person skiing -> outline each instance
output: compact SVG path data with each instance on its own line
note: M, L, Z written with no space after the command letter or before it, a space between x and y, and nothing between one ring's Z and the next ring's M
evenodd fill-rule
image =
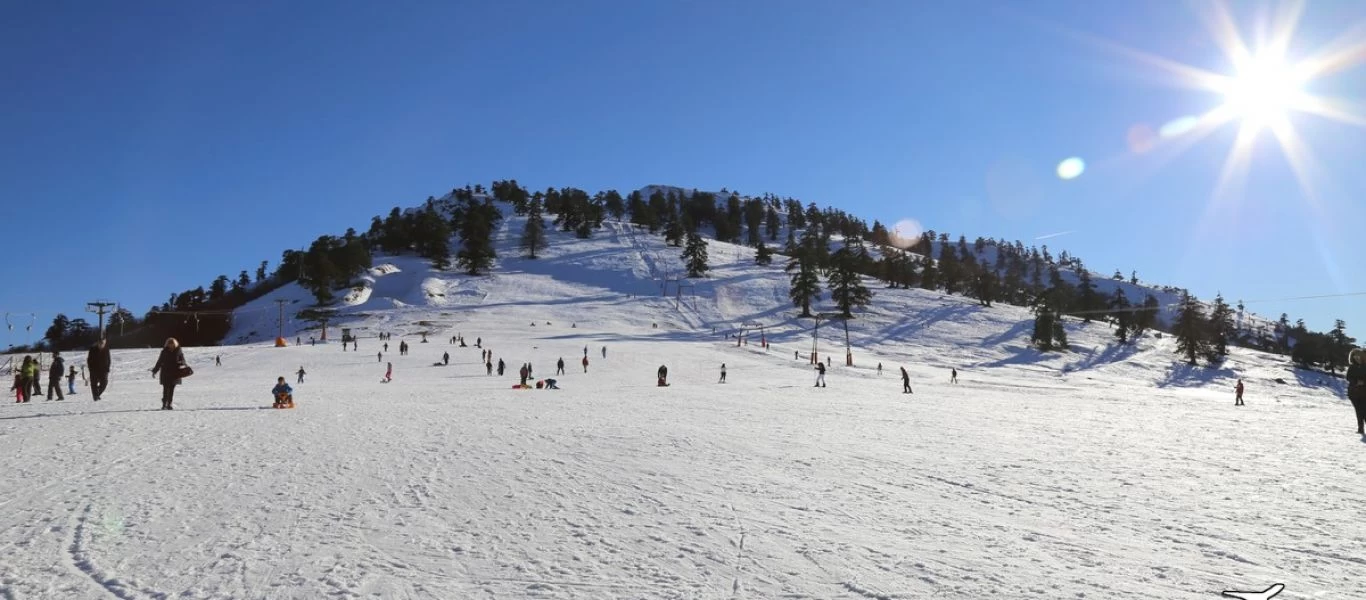
M958 379L957 372L955 367L951 367L951 383L956 384Z
M69 371L67 375L68 383L68 393L71 395L75 395L76 391L74 387L74 383L77 373L74 365L69 367Z
M277 378L277 383L271 390L274 401L273 408L293 408L292 389L285 381L285 377L281 376Z
M384 376L384 382L391 382L393 369L392 368L392 364L391 362L387 364L386 372Z
M497 373L500 377L504 374L505 366L504 360L500 358L497 364Z
M92 391L93 400L98 401L107 387L111 363L111 358L107 340L101 339L89 348L87 355L87 365L89 373L90 386Z
M174 389L181 381L183 371L188 369L183 353L177 340L173 337L168 337L152 370L154 376L160 373L159 381L163 388L162 403L162 410L173 410Z
M1355 410L1358 434L1366 434L1362 426L1366 424L1366 349L1353 349L1349 354L1349 365L1345 377L1348 396Z
M562 357L557 360L557 368L556 375L561 375L565 374L564 367L564 362Z
M726 383L726 366L723 362L720 367L720 378L718 383Z
M65 372L65 365L64 360L58 351L54 351L52 363L49 368L49 382L46 396L46 400L51 401L55 390L58 401L64 400L64 396L61 384L61 380Z
M306 372L302 364L296 373L297 375L297 383L303 383Z
M913 393L911 386L909 382L909 375L907 371L904 367L900 367L901 376L903 384L903 393L909 394Z
M586 352L581 361L584 373L587 373L589 364L589 360Z
M826 365L818 361L816 364L816 369L818 373L817 379L814 387L826 387L825 381Z
M661 387L668 386L667 379L668 370L666 366L661 365L657 371L657 386Z
M443 365L448 365L449 363L449 353L447 352L443 352L442 361L443 361Z
M1235 394L1235 406L1241 406L1245 405L1243 399L1244 385L1242 380L1238 379L1234 388Z

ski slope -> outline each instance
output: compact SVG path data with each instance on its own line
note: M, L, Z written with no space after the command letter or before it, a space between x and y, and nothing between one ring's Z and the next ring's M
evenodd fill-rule
M306 344L274 349L277 298L311 302L293 285L242 308L234 322L234 346L185 350L197 373L178 390L175 412L160 411L153 350L115 350L111 387L97 404L85 390L66 401L0 405L0 598L411 598L692 599L729 598L1215 598L1220 590L1287 585L1280 598L1358 598L1366 530L1360 511L1363 442L1336 384L1293 369L1280 357L1236 349L1221 369L1190 368L1176 362L1171 341L1148 334L1132 346L1115 346L1108 325L1068 320L1072 352L1043 354L1028 347L1029 312L920 290L878 290L873 307L848 324L855 366L843 366L843 326L823 321L817 350L835 354L826 389L812 387L812 321L793 319L782 269L753 267L748 249L712 243L713 276L696 284L695 297L660 296L661 281L679 273L678 250L620 223L585 241L557 233L542 260L516 258L517 218L500 232L500 264L488 278L435 272L413 256L383 257L339 306L333 324L361 335L359 351L306 342L319 330L291 310L286 336ZM544 379L562 356L567 365L558 390L511 390L522 362ZM305 367L294 410L268 410L271 385ZM727 336L747 321L764 323L768 349ZM508 367L505 376L486 375L476 338ZM1231 385L1240 377L1247 383L1247 407L1233 408ZM897 369L905 366L915 393L902 395ZM654 372L667 364L672 386L655 387ZM374 335L393 332L388 354ZM391 361L396 379L379 383Z

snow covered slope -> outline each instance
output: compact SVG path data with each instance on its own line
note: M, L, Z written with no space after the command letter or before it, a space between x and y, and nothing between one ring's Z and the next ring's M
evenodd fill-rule
M1222 370L1192 369L1177 363L1170 340L1147 336L1133 346L1115 346L1107 325L1068 321L1072 352L1044 354L1030 348L1028 311L918 290L879 290L873 308L848 323L854 366L843 366L844 328L823 321L817 349L834 354L826 389L813 387L811 320L793 320L781 269L753 267L750 249L712 243L713 276L695 283L695 296L661 295L661 282L679 276L678 250L620 223L585 241L557 232L543 258L526 261L512 249L522 222L514 217L500 231L500 263L489 278L437 273L413 257L385 257L337 307L330 328L349 327L365 348L344 352L338 343L273 348L279 299L292 301L286 337L317 335L297 312L312 300L290 285L238 311L232 346L186 350L197 373L178 390L175 412L160 411L151 350L116 350L111 388L97 405L85 391L65 401L0 406L0 598L844 598L1213 598L1223 589L1258 589L1283 581L1286 598L1355 598L1366 528L1359 514L1362 440L1352 433L1351 410L1332 384L1294 371L1279 357L1236 349ZM567 363L557 390L514 390L518 366L530 361L536 378L551 376L560 357ZM304 367L295 410L268 410L270 386ZM763 323L769 347L728 337L742 323ZM486 374L476 339L508 368L503 376ZM1247 383L1247 407L1233 408L1231 386L1239 376ZM900 394L899 367L908 369L915 394ZM654 386L659 365L669 366L671 387ZM395 381L380 384L387 362L394 365ZM392 332L389 353L374 335ZM462 334L469 348L446 343Z

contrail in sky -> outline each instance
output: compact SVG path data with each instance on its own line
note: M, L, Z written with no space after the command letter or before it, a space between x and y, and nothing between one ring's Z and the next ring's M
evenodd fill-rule
M1036 237L1035 240L1043 240L1070 234L1075 232L1075 230L1069 230L1067 231L1059 232Z

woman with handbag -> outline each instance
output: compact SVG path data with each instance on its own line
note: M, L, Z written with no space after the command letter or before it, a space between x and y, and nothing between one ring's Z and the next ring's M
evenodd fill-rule
M183 378L193 374L193 370L185 363L185 359L177 340L173 337L167 339L156 364L152 370L153 375L160 373L160 382L163 388L162 405L162 410L173 410L172 406L175 386L179 384Z

